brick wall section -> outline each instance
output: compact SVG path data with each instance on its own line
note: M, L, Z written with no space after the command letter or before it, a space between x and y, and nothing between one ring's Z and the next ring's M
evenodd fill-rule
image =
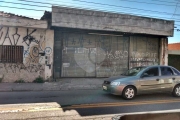
M180 50L180 43L174 43L172 44L168 44L168 50Z

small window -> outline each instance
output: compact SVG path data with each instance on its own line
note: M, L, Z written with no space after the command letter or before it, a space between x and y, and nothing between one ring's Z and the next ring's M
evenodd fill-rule
M146 76L146 77L150 77L159 76L159 72L158 67L153 67L155 68L151 68L145 72Z
M161 67L161 75L164 76L173 75L173 71L168 67Z
M180 72L176 69L172 68L174 72L175 75L180 75Z
M1 45L0 48L0 63L23 63L23 46L17 46L5 45Z

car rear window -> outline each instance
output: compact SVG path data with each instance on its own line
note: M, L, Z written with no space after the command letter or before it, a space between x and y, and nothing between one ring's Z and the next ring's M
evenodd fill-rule
M167 67L160 67L161 69L161 74L162 76L173 75L173 70L172 72L171 68Z
M172 68L174 72L175 75L180 75L180 73L177 69L173 68Z

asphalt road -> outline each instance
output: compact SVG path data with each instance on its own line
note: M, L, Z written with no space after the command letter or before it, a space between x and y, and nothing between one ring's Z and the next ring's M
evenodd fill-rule
M0 103L1 105L6 104L11 104L38 103L43 103L54 102L58 103L61 107L63 111L75 110L76 111L82 116L102 115L113 114L127 113L138 112L159 111L163 110L167 110L180 109L180 98L176 98L171 96L171 94L159 94L143 95L135 96L137 97L133 100L125 100L120 97L122 96L117 96L111 95L106 93L101 90L76 90L72 91L45 91L23 92L0 92Z

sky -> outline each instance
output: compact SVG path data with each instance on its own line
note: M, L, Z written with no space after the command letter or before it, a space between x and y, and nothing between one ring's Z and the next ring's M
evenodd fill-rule
M47 11L51 11L51 7L52 5L59 6L66 6L73 7L103 11L117 13L122 13L136 15L140 16L144 16L163 19L170 20L174 20L175 22L174 35L175 36L167 38L169 39L169 43L175 43L180 42L180 30L178 32L177 29L180 29L180 4L180 0L4 0L2 1L0 0L0 11L17 14L17 15L21 15L34 18L39 19L43 16L45 10Z

